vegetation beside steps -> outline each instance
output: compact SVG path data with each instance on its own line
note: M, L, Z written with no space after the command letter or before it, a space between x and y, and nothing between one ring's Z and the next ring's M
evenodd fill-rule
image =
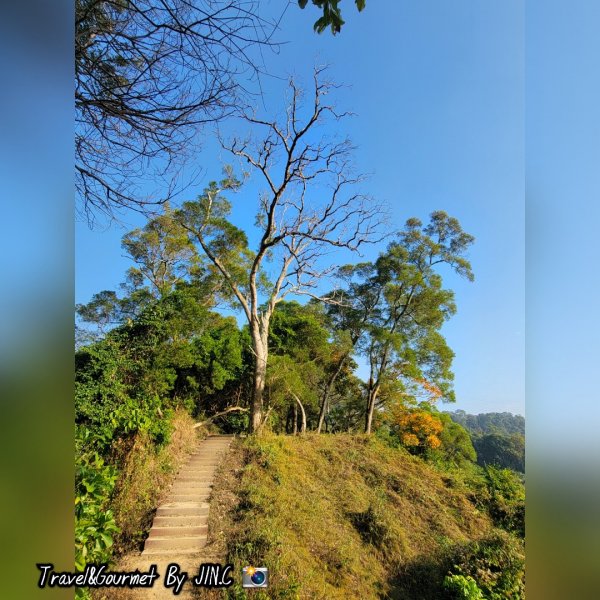
M206 430L193 428L194 421L186 411L176 410L168 423L168 441L158 445L147 432L139 431L134 435L116 440L108 457L97 451L82 450L78 458L76 478L76 566L81 569L88 563L113 563L126 552L140 550L151 526L155 510L166 493L180 467L186 461L200 439L206 436ZM89 592L83 589L77 589L77 598L89 598Z

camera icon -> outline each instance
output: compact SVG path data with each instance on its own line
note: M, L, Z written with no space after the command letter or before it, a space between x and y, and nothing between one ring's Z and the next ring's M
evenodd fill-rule
M242 588L264 588L268 587L268 569L263 567L261 568L256 568L251 566L243 567L242 580Z

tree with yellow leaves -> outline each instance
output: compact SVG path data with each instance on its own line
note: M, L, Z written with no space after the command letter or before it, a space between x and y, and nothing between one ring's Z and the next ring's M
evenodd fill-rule
M416 453L421 453L429 449L435 449L440 447L442 443L440 436L444 428L441 420L432 413L427 410L418 407L412 408L408 408L404 404L398 403L389 409L387 416L390 422L391 429L397 434L403 445L407 447L412 451Z

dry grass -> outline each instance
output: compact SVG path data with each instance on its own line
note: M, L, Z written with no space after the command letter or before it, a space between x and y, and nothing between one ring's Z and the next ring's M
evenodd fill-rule
M450 488L447 480L424 463L401 450L390 448L377 439L350 435L309 435L301 437L267 435L240 443L237 451L244 453L246 463L237 492L238 504L228 518L228 560L234 563L238 574L244 565L265 566L270 570L271 585L267 591L254 590L253 598L336 599L360 598L364 600L384 598L436 599L451 553L470 541L485 536L492 529L489 520L475 509L464 493ZM246 598L246 593L237 583L228 593L230 598ZM422 578L435 579L428 590Z

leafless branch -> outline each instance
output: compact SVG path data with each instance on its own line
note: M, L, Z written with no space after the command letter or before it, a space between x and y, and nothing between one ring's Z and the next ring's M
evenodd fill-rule
M358 251L363 244L380 241L384 237L381 231L384 212L369 196L356 190L366 181L364 177L355 173L352 157L354 147L348 139L328 136L324 126L328 122L342 120L351 113L338 111L327 97L336 86L325 79L325 67L317 67L314 72L312 92L307 99L294 79L289 79L289 102L283 118L271 120L246 110L240 112L239 118L253 129L254 137L221 140L222 146L251 167L265 183L266 191L259 203L260 218L263 228L249 278L254 279L264 265L266 253L279 254L286 268L277 276L268 301L270 311L280 297L292 293L303 293L316 286L319 279L330 272L330 267L323 264L323 256L334 250Z
M122 207L144 208L170 199L183 184L178 178L187 159L197 148L197 133L203 124L224 118L239 106L247 92L240 94L240 75L250 78L259 76L261 61L257 50L276 47L272 37L277 25L277 21L268 21L260 17L258 0L76 0L75 29L76 185L81 212L91 221L97 212L112 216ZM155 191L147 192L149 181Z

